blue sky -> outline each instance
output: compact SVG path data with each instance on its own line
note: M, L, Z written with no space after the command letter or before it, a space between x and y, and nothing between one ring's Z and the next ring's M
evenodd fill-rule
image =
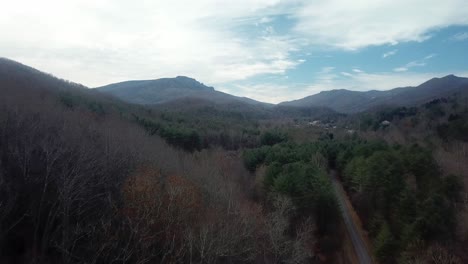
M275 91L269 87L276 87L279 91L286 90L299 95L291 97L282 93L278 94L278 99L273 101L278 102L304 96L331 89L369 90L373 89L382 90L404 86L417 85L433 77L441 77L451 74L468 77L468 26L448 26L444 28L426 31L428 38L423 41L413 41L375 45L354 49L339 49L327 46L306 46L290 55L293 58L304 61L280 74L265 74L223 85L227 92L235 93L239 90L250 93L250 87L255 87L262 92ZM283 21L271 22L271 27L284 29ZM255 98L253 89L250 95ZM263 100L269 100L268 96Z
M235 1L205 0L194 1L184 0L163 1L97 0L63 1L55 0L34 1L20 0L4 3L0 12L0 56L17 60L60 77L92 87L132 79L150 79L186 75L228 93L274 103L301 98L324 90L344 88L354 90L384 89L419 84L431 78L452 74L468 77L468 0L425 1L421 0L352 0L239 0Z

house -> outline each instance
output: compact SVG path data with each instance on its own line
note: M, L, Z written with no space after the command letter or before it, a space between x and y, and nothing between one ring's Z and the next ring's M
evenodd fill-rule
M390 121L386 120L385 120L381 122L381 126L385 127L390 125L392 123Z

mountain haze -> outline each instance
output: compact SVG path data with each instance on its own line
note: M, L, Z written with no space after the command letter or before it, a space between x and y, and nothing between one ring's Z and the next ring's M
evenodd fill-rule
M329 107L336 111L344 113L353 113L362 112L380 106L408 106L420 104L436 98L445 97L453 94L457 92L468 92L468 78L457 77L453 75L449 75L442 78L434 78L416 87L405 87L384 91L379 91L375 90L360 92L362 91L353 91L342 89L338 90L324 91L314 95L297 100L281 103L281 105L304 107L318 106L325 107Z

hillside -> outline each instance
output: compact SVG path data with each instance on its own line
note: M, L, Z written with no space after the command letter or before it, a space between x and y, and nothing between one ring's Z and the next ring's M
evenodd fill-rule
M442 78L434 78L416 87L405 87L384 91L378 91L374 90L362 92L358 91L352 91L343 89L339 90L325 91L298 100L280 103L281 105L294 106L316 106L329 107L336 111L343 113L353 113L362 112L380 106L411 106L421 104L437 98L449 96L457 92L464 92L468 91L468 78L457 77L453 75L449 75Z
M0 263L163 263L167 258L179 263L218 263L224 261L235 263L262 257L269 261L274 258L296 259L292 246L280 252L269 253L274 243L305 244L304 236L285 236L283 228L276 232L274 241L265 239L273 230L269 227L275 224L276 219L267 214L260 204L248 198L254 178L246 171L238 154L218 148L194 153L184 151L177 146L186 147L185 134L189 121L187 117L162 115L151 109L125 103L77 84L71 83L10 60L0 58ZM233 133L250 127L223 124L232 130L221 139L232 142ZM205 128L210 134L212 122L201 119L199 131L189 131L191 136ZM251 133L254 144L260 135L260 130ZM214 136L201 138L211 144ZM249 140L247 133L241 131L243 139ZM197 247L209 243L209 249ZM237 119L227 118L231 123Z
M261 103L252 99L230 95L216 90L212 87L207 86L191 78L183 76L179 76L174 78L165 78L153 80L129 81L112 84L96 88L100 91L111 94L127 102L146 105L151 105L163 103L185 98L196 98L222 104L237 102L241 102L251 104L261 104Z
M0 263L23 263L35 260L44 263L116 262L121 263L162 262L169 257L179 263L191 262L242 263L257 259L270 263L308 263L318 252L333 264L343 248L338 206L327 171L333 163L342 174L341 180L372 241L376 257L389 263L397 259L438 254L442 251L450 257L453 252L463 257L467 234L465 210L456 213L462 204L462 187L466 185L466 158L467 100L462 96L432 101L417 108L390 108L353 115L342 115L323 107L276 106L232 101L221 103L197 97L183 97L149 106L128 103L97 90L63 80L11 60L0 60ZM435 91L442 83L456 86L457 77L451 77L453 83L443 78L429 81L422 89ZM411 247L417 240L428 243L414 254ZM201 84L191 89L212 94L213 89ZM435 247L440 241L450 241L454 246L450 248ZM314 118L323 118L327 126L312 126ZM411 89L395 89L393 94L406 93L409 98ZM409 135L408 141L398 141L400 129L403 136ZM392 121L389 127L381 127L381 120ZM180 81L194 83L194 79L179 77ZM345 129L359 131L351 138ZM209 249L198 247L210 243Z
M24 92L26 88L42 93L54 93L60 103L71 109L86 109L98 114L117 114L129 121L135 122L146 129L152 135L158 135L174 146L186 150L202 149L214 146L220 146L226 149L236 149L240 147L251 147L259 144L262 133L270 127L269 123L284 124L293 119L315 120L320 119L336 119L339 115L328 108L314 107L303 108L299 107L277 106L266 104L252 104L237 100L217 101L196 97L184 97L146 107L138 104L129 104L110 94L100 92L95 89L89 89L82 85L69 82L58 78L17 62L6 59L0 59L0 82L7 98L12 93L21 92L24 97L30 97L30 104L35 103L35 99L32 93ZM198 88L192 88L204 91L214 90L199 83ZM183 77L179 77L180 83L187 81L192 84L199 82Z

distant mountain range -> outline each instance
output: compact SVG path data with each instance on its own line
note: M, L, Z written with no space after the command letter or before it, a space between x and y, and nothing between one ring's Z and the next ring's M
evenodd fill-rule
M239 97L218 91L211 87L205 85L192 78L181 76L173 78L166 78L151 80L128 81L108 85L96 88L102 92L109 93L125 101L132 103L148 105L160 104L182 99L201 99L212 102L221 104L241 102L251 104L265 104L249 98L243 97Z
M357 113L384 106L410 106L422 104L436 98L447 97L457 93L468 95L468 78L458 77L451 74L442 78L434 78L416 87L405 87L384 91L371 91L361 92L342 89L322 92L295 101L285 102L275 105L261 102L245 97L239 97L218 91L192 78L181 76L174 78L166 78L153 80L129 81L111 84L93 89L81 89L98 94L109 94L127 102L146 105L156 105L163 108L190 111L195 108L202 108L208 106L246 112L267 113L264 115L285 115L290 116L298 114L303 115L338 112L343 113ZM35 69L11 60L0 58L0 89L8 83L23 83L23 85L34 84L34 87L44 86L45 90L52 82L58 86L70 87L87 88L81 85L68 82L65 86L63 81Z
M338 112L345 113L354 113L361 112L382 106L409 106L421 104L436 98L446 97L458 92L468 93L468 78L457 77L453 75L449 75L442 78L434 78L416 87L405 87L384 91L378 91L374 90L362 92L346 90L346 89L326 91L294 101L284 102L280 104L285 106L310 107L328 107Z
M84 102L88 106L93 104L97 107L103 102L116 108L141 109L140 107L135 108L125 103L149 105L153 110L186 113L195 115L212 116L219 118L234 117L244 119L263 119L304 118L312 119L323 118L333 118L338 115L334 110L322 107L302 107L280 106L256 101L248 98L238 97L217 91L193 79L186 77L166 78L157 80L141 81L131 81L108 85L97 89L90 89L82 85L57 78L51 75L15 61L0 57L0 89L7 90L13 93L22 93L25 97L30 95L24 90L29 89L58 92L66 104L80 104L82 98L95 98L96 102ZM35 99L31 96L31 104Z
M344 89L321 92L298 100L280 103L280 106L300 107L304 108L325 107L341 113L355 113L370 110L377 107L386 106L409 106L421 104L436 98L445 97L449 96L457 92L468 92L468 78L457 77L453 75L449 75L442 78L434 78L416 87L405 87L384 91L371 90L363 92L346 90ZM213 87L209 87L191 78L179 76L175 78L166 78L154 80L140 81L131 81L113 84L97 88L101 92L109 93L125 101L133 103L150 105L170 103L174 101L186 101L200 99L207 102L222 104L245 103L256 105L259 104L266 104L248 98L235 96L217 91Z

